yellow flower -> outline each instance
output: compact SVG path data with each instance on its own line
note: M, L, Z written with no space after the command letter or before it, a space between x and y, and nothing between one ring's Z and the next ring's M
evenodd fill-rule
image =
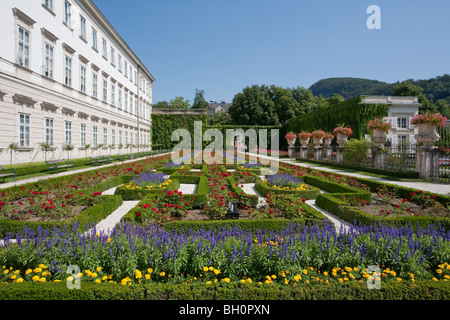
M103 268L99 267L95 270L98 272L102 271L102 269Z
M4 274L8 274L9 272L9 270L7 268L5 271L4 269Z
M208 267L204 266L206 267L203 267L203 271L206 272L208 272L209 268L208 270Z
M436 282L438 282L438 279L434 277L431 279Z
M94 278L96 278L98 276L97 273L93 273L90 275Z
M395 279L399 282L401 282L403 280L400 278Z
M18 283L22 283L24 280L21 278L20 278L15 281Z
M277 278L276 275L272 275L271 277L272 279L276 279Z
M35 276L31 279L34 281L38 281L39 280L39 276L35 275L37 276Z
M441 269L437 269L436 271L439 275L440 273L441 275L442 271Z
M47 267L45 265L41 264L40 263L39 268L46 269Z
M148 280L150 279L150 275L149 274L145 274L145 279Z
M10 278L11 279L13 280L16 279L17 275L11 275Z
M220 270L218 269L214 269L214 272L217 276L220 272Z
M304 273L302 274L306 274L304 275L308 274L308 272L305 268L302 272Z
M245 283L246 281L243 279L240 280L241 283Z
M107 276L103 276L102 279L104 281L105 281L109 278Z
M96 283L101 283L101 280L100 279L96 279L95 282Z
M325 271L323 274L324 276L328 276L328 272Z
M165 272L161 272L160 275L162 277L166 276L165 275Z
M24 273L27 275L31 273L32 271L33 270L29 269Z
M211 265L209 268L209 271L213 271L214 269Z
M153 269L151 268L150 268L146 271L150 274L153 273Z
M44 283L42 282L46 282L46 278L43 278L43 277L39 279L39 282Z
M252 283L252 282L251 278L248 278L247 281L247 283Z
M213 282L210 281L207 281L206 284L209 285Z

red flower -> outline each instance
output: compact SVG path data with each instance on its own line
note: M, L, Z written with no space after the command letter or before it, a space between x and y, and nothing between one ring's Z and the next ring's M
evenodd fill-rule
M136 215L137 216L141 216L141 212L137 212Z

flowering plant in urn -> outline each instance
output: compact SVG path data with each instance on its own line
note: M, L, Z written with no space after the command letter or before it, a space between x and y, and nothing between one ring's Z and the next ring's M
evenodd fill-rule
M368 122L367 129L369 132L373 132L376 130L384 131L387 134L392 127L391 123L385 121L379 118L376 118Z
M348 137L352 135L353 133L352 129L348 127L338 126L333 130L333 134L338 135L344 135Z
M413 125L427 124L434 127L440 127L444 126L444 125L447 120L447 118L439 114L435 114L430 112L426 112L425 114L412 116L411 123Z
M314 144L317 146L318 146L322 143L323 139L326 134L323 130L315 130L317 131L313 131L312 134L311 134L314 140Z
M290 132L286 134L285 138L287 141L289 145L289 146L293 146L295 143L297 136L295 133L291 132Z
M299 137L302 145L304 148L308 144L311 137L311 133L306 132L302 132L298 134Z

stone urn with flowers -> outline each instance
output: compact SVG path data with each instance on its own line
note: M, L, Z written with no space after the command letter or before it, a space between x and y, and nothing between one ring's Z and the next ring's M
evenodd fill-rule
M338 142L339 147L343 148L344 147L346 142L348 139L353 133L352 129L349 127L344 126L346 125L339 125L333 130L333 134L336 135L337 139L337 144Z
M387 135L391 128L392 127L390 122L385 122L384 120L379 118L376 118L368 122L367 129L371 134L372 132L372 140L378 148L379 147L383 147L384 144L387 140Z
M416 141L422 143L424 148L431 148L433 143L439 141L440 137L436 130L437 127L443 127L447 120L447 118L441 115L436 113L426 112L425 114L413 116L411 120L411 124L418 127L418 133L415 137Z

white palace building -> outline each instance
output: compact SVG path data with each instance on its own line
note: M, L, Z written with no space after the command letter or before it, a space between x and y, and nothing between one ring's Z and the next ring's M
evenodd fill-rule
M131 144L143 151L150 150L151 139L150 135L152 98L152 85L155 80L152 75L91 0L0 0L0 28L1 32L0 63L0 165L10 163L10 145L15 142L19 147L13 154L13 163L25 163L44 160L43 144L52 146L46 154L47 159L67 159L67 145L71 150L70 158L80 158L91 155L97 149L108 149L103 154L124 154L130 152ZM92 149L86 150L87 144Z

